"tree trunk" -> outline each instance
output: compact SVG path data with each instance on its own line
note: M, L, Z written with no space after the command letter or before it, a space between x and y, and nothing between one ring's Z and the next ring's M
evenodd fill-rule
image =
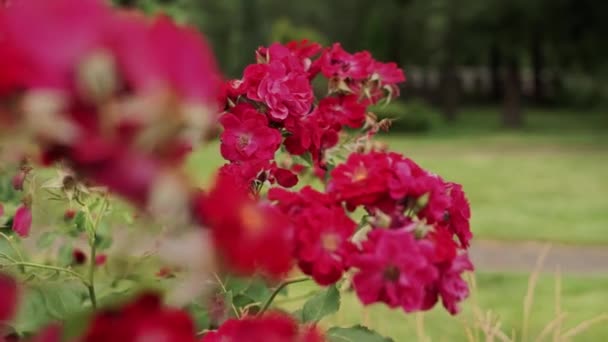
M542 42L539 36L535 35L532 42L531 51L531 58L533 73L533 97L536 103L542 104L545 99L545 89L543 80L542 75L544 68L545 64L544 57L542 49Z
M501 76L501 72L500 72L502 61L502 56L499 47L496 45L492 45L490 52L490 58L489 65L490 69L491 87L491 91L492 101L499 102L503 96L503 92Z
M506 66L506 72L504 76L504 89L502 121L504 126L508 128L519 128L523 126L523 119L521 101L521 81L518 61L514 58L508 62Z
M458 44L457 21L457 12L460 0L449 0L445 9L447 17L447 27L444 33L443 42L445 56L442 65L440 77L440 100L442 105L444 117L448 122L455 121L457 114L459 90L458 78L456 68L456 63Z
M455 121L457 114L459 98L459 84L456 69L453 63L448 63L442 71L441 78L441 84L440 88L441 92L441 101L444 117L449 122Z

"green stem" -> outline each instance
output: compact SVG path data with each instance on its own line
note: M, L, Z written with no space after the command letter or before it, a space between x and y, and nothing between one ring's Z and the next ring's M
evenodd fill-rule
M15 245L12 238L1 232L0 233L0 237L4 238L8 243L10 247L15 253L18 258L22 261L24 260L22 255L19 250Z
M3 258L11 262L12 263L13 263L18 261L14 259L8 255L4 253L0 253L0 258Z
M87 206L84 207L88 217L92 222L92 227L89 233L90 257L89 263L88 280L88 284L87 286L92 306L95 310L97 306L97 302L95 290L95 280L96 258L97 251L96 248L96 232L99 224L107 208L108 203L107 199L104 198L97 215L94 220L92 217L92 214Z
M83 282L87 288L89 285L87 281L83 276L76 272L72 270L65 268L55 266L39 264L28 262L14 262L9 264L5 264L2 266L14 266L27 267L43 269L52 271L63 272L71 275L77 278Z
M290 279L286 280L281 283L277 287L263 305L258 314L258 315L262 315L270 306L280 291L284 289L285 287L289 285L306 281L310 280L310 278L308 277L300 277L302 278L298 278Z
M93 237L91 247L90 257L89 274L87 289L88 288L89 295L93 309L97 308L97 303L95 291L95 283L94 285L95 277L95 262L96 256L95 237Z

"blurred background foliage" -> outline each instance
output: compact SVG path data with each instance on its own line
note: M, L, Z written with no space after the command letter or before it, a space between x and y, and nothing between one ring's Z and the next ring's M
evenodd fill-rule
M404 68L409 79L403 90L404 98L418 97L417 105L426 104L437 108L447 122L456 120L464 107L472 104L499 105L502 125L515 128L524 127L526 110L529 106L562 107L584 109L608 106L608 69L607 50L608 22L603 17L608 11L608 2L591 0L385 0L372 2L365 0L335 1L229 0L113 0L117 4L128 7L138 7L148 12L164 12L183 22L194 25L206 34L214 48L224 72L230 77L239 77L243 67L252 61L255 47L277 41L284 42L297 39L308 39L323 43L340 42L350 51L369 50L377 59L396 62Z

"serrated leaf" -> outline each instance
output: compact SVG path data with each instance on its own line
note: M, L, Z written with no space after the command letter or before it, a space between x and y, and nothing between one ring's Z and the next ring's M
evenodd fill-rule
M338 311L340 306L340 294L335 285L332 285L321 291L314 296L305 303L302 309L302 322L315 322L320 320L324 317L334 313Z
M372 330L366 327L360 325L356 325L348 328L336 327L330 328L325 335L329 342L357 342L361 341L370 342L394 342L391 338L384 337Z

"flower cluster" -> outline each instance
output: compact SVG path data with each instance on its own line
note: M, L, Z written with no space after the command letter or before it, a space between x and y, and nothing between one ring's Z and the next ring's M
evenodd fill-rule
M150 19L138 14L113 9L100 0L53 0L40 3L33 1L17 1L0 11L0 128L3 133L20 131L35 139L42 149L42 159L45 164L64 159L80 173L140 205L146 204L159 177L195 145L212 121L217 105L219 77L212 54L202 37L192 29L178 26L165 17Z
M224 87L225 111L220 120L224 130L221 136L221 150L223 157L232 163L224 167L224 172L238 177L244 187L250 187L258 179L277 181L282 186L289 187L297 184L297 177L290 171L271 162L282 145L291 156L309 154L315 166L322 170L326 169L325 151L338 143L340 133L344 127L360 128L365 124L367 107L386 97L398 94L397 84L405 79L402 71L393 63L382 63L374 60L368 52L350 54L344 51L338 43L324 49L319 44L302 41L283 45L276 43L266 47L260 47L256 52L257 63L245 67L242 79L228 81ZM323 76L328 84L328 93L316 102L312 82L319 75Z
M472 234L469 227L470 209L460 185L444 181L438 176L423 169L411 160L395 153L372 152L365 154L351 154L347 161L333 169L326 190L351 209L363 206L370 216L368 220L372 229L357 251L351 255L351 266L357 270L353 279L354 288L363 303L385 302L391 307L401 307L407 312L429 309L440 299L451 314L458 313L458 303L468 296L468 288L461 276L462 272L473 269L466 252Z
M0 323L9 320L15 314L18 302L18 296L19 292L18 289L17 284L13 278L0 272Z
M401 307L408 312L430 309L440 297L445 307L453 314L458 312L458 303L468 296L468 288L460 274L473 268L466 253L471 235L469 224L469 206L460 185L447 182L423 169L412 161L396 153L372 152L351 154L347 161L333 169L325 192L319 192L307 186L297 192L290 192L280 188L272 188L267 196L291 219L294 232L294 256L302 272L311 276L321 285L330 285L342 278L344 272L350 269L354 270L353 287L364 304L383 302L392 307ZM352 241L356 224L347 216L345 208L353 210L362 206L367 212L367 224L371 229L364 240L357 244Z
M298 265L302 272L313 277L316 282L322 285L330 285L341 279L343 272L347 269L349 252L355 249L350 240L356 228L356 223L347 216L342 206L329 195L317 191L308 186L297 192L290 192L280 188L272 188L268 195L269 199L277 201L277 206L287 215L291 218L295 233L294 250L294 256L298 261Z
M425 170L409 159L397 153L378 152L373 146L363 153L352 153L343 164L329 165L326 150L337 145L342 128L362 128L366 119L367 106L398 93L397 83L404 80L403 72L394 65L374 61L368 52L349 54L337 44L325 49L314 43L298 42L259 48L256 53L257 63L246 68L242 79L229 81L225 86L226 105L220 121L224 128L221 138L221 153L230 163L221 168L216 187L210 193L199 196L195 211L202 222L211 229L222 258L232 270L248 275L260 272L276 277L286 274L294 264L321 285L331 285L342 279L347 271L351 274L353 287L364 304L379 302L410 312L431 309L440 298L450 313L458 313L458 303L468 296L468 288L460 274L473 269L466 252L472 235L469 227L470 209L461 187ZM288 170L278 167L276 153L283 146L288 155L310 154L314 172L326 180L325 192L307 186L296 192L285 190L299 182ZM361 225L370 230L355 242L356 225L347 212L363 208L368 213ZM319 74L328 80L328 95L314 102L312 81ZM271 188L264 200L261 195L261 185L266 181L283 186Z

